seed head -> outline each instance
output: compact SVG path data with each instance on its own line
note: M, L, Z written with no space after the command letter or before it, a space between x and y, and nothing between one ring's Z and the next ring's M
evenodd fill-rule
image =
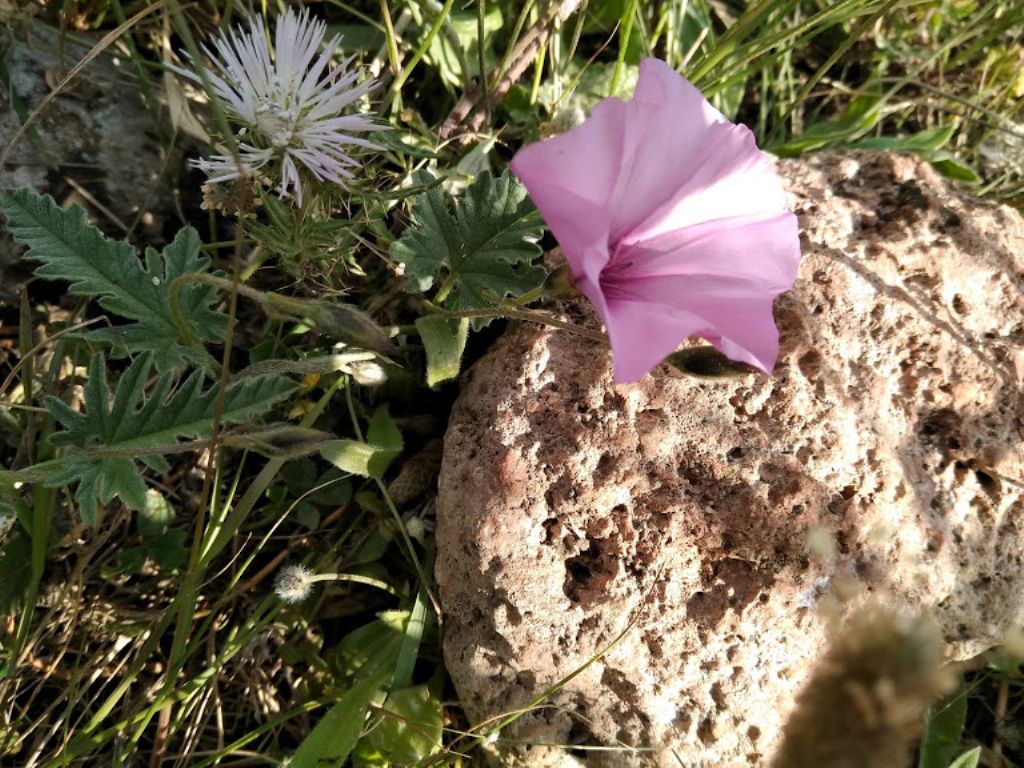
M301 565L288 565L279 571L275 580L274 589L279 599L288 604L297 604L306 599L312 591L312 585L315 580L315 574L309 569Z

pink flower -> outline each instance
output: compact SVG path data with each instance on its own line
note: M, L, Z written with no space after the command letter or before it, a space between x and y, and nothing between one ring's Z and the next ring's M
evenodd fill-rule
M758 149L748 128L731 123L704 99L699 91L660 60L642 60L636 92L629 103L613 97L599 102L586 122L564 134L523 148L510 163L565 252L575 285L591 300L607 329L613 353L616 382L637 381L693 334L703 336L729 358L771 372L778 354L778 333L772 317L773 298L792 287L800 255L796 217L786 209L784 191L768 159Z

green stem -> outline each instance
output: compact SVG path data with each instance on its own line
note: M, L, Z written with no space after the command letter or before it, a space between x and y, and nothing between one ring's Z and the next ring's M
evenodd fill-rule
M214 459L214 466L206 472L195 518L188 563L179 592L183 597L179 604L172 639L165 690L170 690L175 683L177 670L184 666L184 655L193 626L193 619L199 587L206 570L199 567L205 533L207 513L222 466L222 453L219 449L223 414L225 408L231 355L233 350L234 328L237 313L241 266L241 255L244 239L240 221L234 256L228 308L228 319L222 359L220 365L220 375L211 429L209 452Z
M393 97L397 97L405 83L407 82L413 71L426 54L448 16L455 0L446 0L440 12L423 40L408 62L403 68L401 73L397 76L390 90Z
M216 532L204 546L198 567L205 569L216 555L225 548L240 526L261 498L287 460L283 458L276 458L268 461ZM303 419L299 426L310 427L322 413L333 397L343 378L339 377L325 392L316 405Z
M132 35L126 33L123 38L128 49L146 109L155 128L162 138L166 138L165 133L165 121L161 120L159 108L148 76L143 65L142 60ZM126 18L120 0L111 0L111 6L119 25L126 24Z
M384 21L385 32L389 62L393 75L397 78L400 74L401 66L395 30L392 22L390 9L387 0L380 0L381 14Z
M425 570L420 562L410 536L408 534L400 513L390 497L383 482L378 478L374 478L376 484L381 495L393 518L402 538L422 587L427 592L440 620L440 605L429 586L429 581ZM363 442L364 438L353 399L351 386L346 386L345 391L346 404L357 440Z
M608 95L613 97L617 92L618 85L628 46L633 24L637 9L638 0L630 0L630 1L622 16L619 37L618 53Z
M177 0L167 0L174 27L182 39L191 60L191 64L209 99L209 104L213 120L221 139L227 147L228 151L239 163L239 169L243 170L237 156L237 143L221 101L214 88L207 69L203 63L203 55L191 32L189 24Z
M457 282L457 277L453 274L448 276L444 283L440 287L434 297L433 302L435 305L439 305L444 302Z
M509 307L497 307L493 308L457 311L451 311L443 309L429 302L424 302L424 306L432 312L456 319L467 318L496 318L501 317L550 326L599 342L604 342L608 339L604 333L563 321L536 310L526 310Z

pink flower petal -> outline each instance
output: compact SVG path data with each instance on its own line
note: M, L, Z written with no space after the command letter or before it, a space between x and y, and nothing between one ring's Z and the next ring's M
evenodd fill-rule
M772 314L773 297L749 295L745 296L724 296L717 301L710 297L702 302L694 302L685 309L639 297L635 299L608 299L606 324L613 352L615 380L620 383L637 381L679 347L682 341L694 334L705 338L730 359L749 364L767 373L773 369L778 354L779 340ZM675 283L692 282L690 300L711 282L693 281L689 278L668 278Z
M778 336L772 316L773 298L793 285L799 258L796 218L786 212L766 220L745 219L709 222L624 250L624 262L617 268L607 269L600 282L608 308L605 317L615 357L617 380L634 380L673 351L684 338L695 333L705 337L731 359L746 362L770 373L778 352ZM640 324L649 318L649 328Z
M589 250L598 270L607 262L609 226L606 211L620 163L626 105L618 99L607 99L598 104L588 120L569 132L526 147L519 151L510 164L511 170L523 182L547 225L560 243L575 278L582 275L584 255ZM599 246L600 254L593 252L594 246Z
M641 62L637 87L633 98L627 105L628 110L621 167L609 207L612 215L612 240L619 240L672 198L709 157L709 145L718 130L731 124L704 98L700 91L660 60L646 59Z
M785 194L770 161L758 150L750 130L730 123L691 85L661 61L643 60L636 92L628 104L612 98L598 104L589 120L566 134L522 149L511 162L565 253L575 284L593 303L609 332L617 381L635 381L695 333L706 338L729 357L771 371L778 353L778 334L772 318L773 298L793 285L800 254L796 218L785 209Z
M709 221L682 229L665 233L645 241L619 247L616 267L609 269L609 273L618 275L617 283L639 278L672 275L695 275L743 278L756 285L759 291L776 294L789 289L795 279L800 257L797 218L791 213L777 209L770 216L760 217L747 216Z
M626 106L620 99L604 99L595 106L590 117L582 124L567 132L521 149L510 163L511 169L527 187L533 197L535 187L538 191L553 190L572 193L576 197L600 206L608 205L619 170L625 133Z
M609 300L603 317L613 352L613 372L616 383L636 382L676 349L682 340L700 331L704 324L701 319L685 311L642 300Z
M744 126L725 123L714 126L708 133L702 159L691 175L662 206L652 209L647 219L622 238L624 244L646 240L704 222L733 217L772 216L786 208L786 198L781 183L770 161L757 147L752 133Z

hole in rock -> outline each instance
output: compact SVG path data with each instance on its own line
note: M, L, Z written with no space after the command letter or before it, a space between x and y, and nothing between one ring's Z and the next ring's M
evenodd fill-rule
M588 725L580 720L574 720L569 729L566 739L567 744L572 745L583 745L594 741L594 737ZM576 750L577 754L587 755L587 751L583 750Z
M993 498L998 495L1000 488L999 481L992 475L982 469L974 468L975 476L979 484L986 493Z
M596 471L596 475L599 480L604 479L611 475L617 467L618 461L616 457L607 453L602 455L597 464Z
M587 607L601 600L605 587L619 573L620 563L614 556L605 554L603 540L588 537L582 550L578 555L567 559L565 563L566 577L563 587L564 594L572 601Z
M961 432L959 416L952 409L945 408L932 411L921 420L918 432L922 443L935 446L944 451L957 451L963 446L963 438Z
M807 352L798 359L797 366L800 371L806 378L811 379L815 377L820 371L822 363L822 356L818 351L812 349Z
M701 742L706 745L710 745L714 741L713 722L710 717L703 720L698 727L697 731L697 735Z
M542 526L545 532L544 545L550 545L555 541L561 531L561 526L559 520L554 516L543 521Z

